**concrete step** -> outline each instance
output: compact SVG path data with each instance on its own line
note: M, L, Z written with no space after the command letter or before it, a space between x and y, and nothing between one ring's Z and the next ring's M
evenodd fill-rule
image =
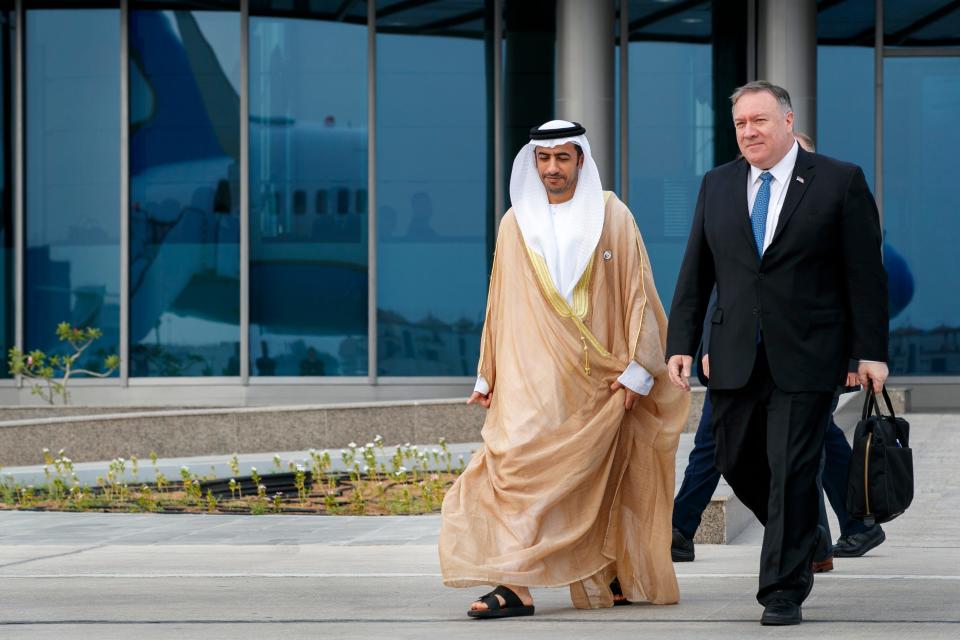
M226 468L226 460L232 452L256 452L240 456L245 466L270 467L274 452L280 452L284 461L304 458L308 449L343 448L351 442L366 443L381 435L387 443L415 442L431 448L441 437L456 445L458 455L476 448L485 413L458 400L448 400L278 407L122 410L86 407L71 407L52 411L33 408L17 415L19 419L0 421L0 463L5 471L33 478L42 477L42 452L45 447L54 453L62 449L92 480L103 473L109 459L138 455L143 468L151 450L166 462L160 467L168 477L174 477L181 464L206 474L212 467ZM695 543L727 544L754 520L752 515L722 480L696 532ZM702 408L704 389L693 389L692 408L677 452L677 489L680 485ZM863 395L858 393L843 395L835 417L839 425L849 432L860 417ZM909 388L889 389L897 414L905 412L909 406Z

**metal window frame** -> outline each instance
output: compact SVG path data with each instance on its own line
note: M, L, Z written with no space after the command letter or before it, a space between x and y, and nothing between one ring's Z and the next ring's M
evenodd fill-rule
M130 312L130 224L129 220L130 208L130 143L129 46L129 0L120 0L120 95L121 99L120 112L120 243L120 296L119 311L120 315L119 332L120 369L119 374L120 384L125 387L129 385L129 357L130 353L129 336Z
M14 115L13 150L13 195L14 271L14 341L15 347L22 350L24 346L24 325L25 309L24 284L25 242L24 163L25 159L24 148L25 121L24 114L24 75L25 13L23 0L15 0L15 38L13 62L14 68L14 94L12 102ZM23 387L24 383L23 376L17 375L14 382L18 388Z
M911 57L935 57L939 58L960 57L960 47L933 47L925 48L921 47L905 48L883 46L883 57L888 58Z
M377 146L376 125L377 106L376 57L376 1L367 0L367 89L368 165L368 314L368 366L367 383L371 386L378 385L378 365L377 270L378 266L377 255L377 215L376 150Z
M248 386L250 379L250 273L249 269L250 255L250 207L249 186L250 182L249 133L249 29L250 15L249 0L240 0L240 141L240 157L239 178L240 202L239 221L240 225L239 268L240 339L239 360L239 374L240 386Z

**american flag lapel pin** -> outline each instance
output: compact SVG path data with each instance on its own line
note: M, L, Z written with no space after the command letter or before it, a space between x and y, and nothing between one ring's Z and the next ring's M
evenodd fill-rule
M802 184L804 184L804 178L800 176L796 176L796 181Z

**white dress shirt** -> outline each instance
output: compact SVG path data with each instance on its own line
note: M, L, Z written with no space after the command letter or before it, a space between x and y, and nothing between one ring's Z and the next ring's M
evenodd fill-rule
M575 267L575 235L580 232L580 228L570 216L573 212L569 202L550 205L551 219L553 226L553 240L557 249L554 253L557 263L547 265L555 285L569 278L571 270ZM653 376L637 362L631 361L618 379L621 384L639 394L648 395L654 383ZM489 383L479 375L474 390L486 396L490 391ZM567 298L568 303L572 304L572 292Z
M762 169L751 165L747 183L748 209L747 214L752 217L753 206L758 192L762 183L760 176L765 171L769 171L774 178L770 181L770 197L767 214L763 247L764 252L769 247L774 236L786 194L790 185L796 162L799 144L795 141L786 155L775 165L769 169Z

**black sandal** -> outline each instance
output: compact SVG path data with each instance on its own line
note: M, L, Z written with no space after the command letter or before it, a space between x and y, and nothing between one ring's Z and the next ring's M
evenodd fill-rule
M481 619L490 618L504 618L518 616L533 616L535 608L533 605L524 605L516 593L506 587L501 585L489 593L483 596L476 601L487 605L487 610L468 610L468 616ZM501 605L497 595L502 597L505 604Z
M614 579L609 586L614 597L613 606L623 606L630 605L633 603L625 598L618 578L614 578ZM618 601L617 597L621 597Z

